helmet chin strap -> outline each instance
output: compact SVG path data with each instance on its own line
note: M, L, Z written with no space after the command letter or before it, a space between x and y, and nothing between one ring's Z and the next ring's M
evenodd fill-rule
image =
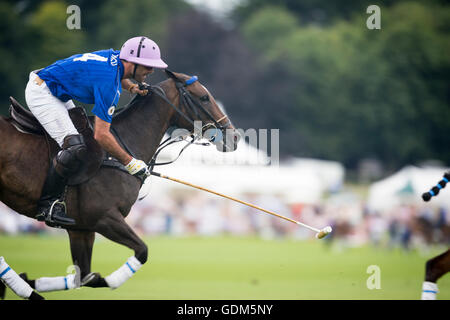
M143 42L146 38L146 37L142 36L144 37L141 37L137 51L137 53L136 57L140 58L141 50ZM137 70L137 64L135 63L133 74L133 79L137 80L135 78L136 68Z
M136 70L138 65L137 65L135 62L134 67L132 78L136 80L135 78Z

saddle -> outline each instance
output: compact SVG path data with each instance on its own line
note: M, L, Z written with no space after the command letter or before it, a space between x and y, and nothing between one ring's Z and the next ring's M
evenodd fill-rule
M39 135L45 135L45 130L30 111L25 109L23 106L12 97L10 95L9 99L11 104L9 110L10 115L12 120L12 124L16 127L16 129L24 133L29 133Z
M82 107L76 107L68 111L71 119L75 127L84 138L88 151L88 159L78 173L68 179L67 184L71 186L80 184L86 182L95 175L102 165L119 168L126 171L122 164L117 160L109 156L105 152L94 138L94 134L91 117L91 121ZM25 133L45 136L49 147L49 157L51 162L54 157L61 149L57 143L52 139L30 111L26 110L23 106L12 97L10 97L10 106L9 111L11 119L11 124L19 131Z

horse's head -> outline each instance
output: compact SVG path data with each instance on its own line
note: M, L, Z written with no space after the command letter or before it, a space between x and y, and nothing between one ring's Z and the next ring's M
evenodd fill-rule
M194 130L194 121L201 121L202 125L202 135L216 145L217 150L224 152L228 152L236 150L240 137L239 133L232 124L229 118L219 106L210 92L198 80L196 76L192 77L184 74L172 72L166 69L166 73L173 81L178 97L180 113L176 112L172 123L179 128L186 129L190 131Z

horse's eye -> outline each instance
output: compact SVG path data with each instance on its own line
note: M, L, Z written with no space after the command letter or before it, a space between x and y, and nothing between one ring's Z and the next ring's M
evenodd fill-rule
M202 102L206 102L210 100L209 97L209 95L205 95L199 98Z

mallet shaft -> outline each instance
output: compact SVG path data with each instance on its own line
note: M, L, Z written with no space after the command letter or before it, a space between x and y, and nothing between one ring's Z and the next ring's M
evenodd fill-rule
M302 226L318 233L322 231L310 226L281 215L252 204L220 193L206 188L189 183L181 180L164 175L153 171L151 174L159 177L180 183L185 185L205 191L225 198L251 207L264 212L291 222Z

